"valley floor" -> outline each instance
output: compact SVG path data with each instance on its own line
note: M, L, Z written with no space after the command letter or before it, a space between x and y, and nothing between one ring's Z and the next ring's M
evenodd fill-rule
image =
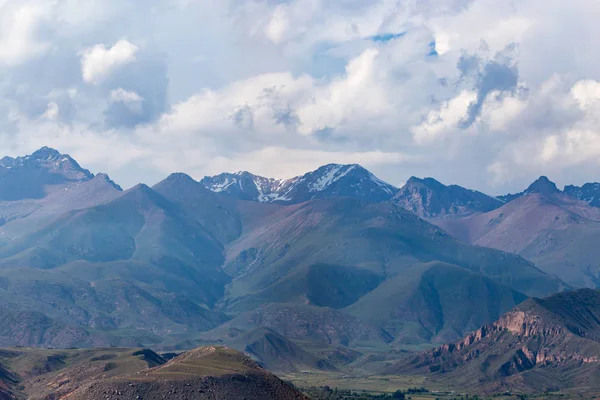
M398 391L405 392L405 399L418 400L451 400L455 399L502 400L568 400L573 399L600 400L600 396L589 393L581 393L580 390L525 395L501 393L488 396L477 396L463 390L448 387L438 384L423 376L407 376L403 375L393 376L354 376L335 373L294 373L290 374L279 374L280 379L290 382L313 400L339 400L376 399L383 395L390 395L393 399L393 394ZM414 393L421 389L425 389L425 393Z

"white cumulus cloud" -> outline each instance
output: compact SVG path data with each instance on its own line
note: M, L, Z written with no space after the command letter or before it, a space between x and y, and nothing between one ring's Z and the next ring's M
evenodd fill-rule
M115 43L112 47L108 47L103 44L99 44L85 50L82 55L81 60L81 67L83 80L90 84L99 84L106 78L116 69L124 65L134 62L139 48L128 41L123 39Z
M200 175L242 169L273 176L294 175L328 162L362 162L380 176L399 185L412 175L428 176L494 193L519 191L542 173L562 184L600 180L600 49L596 43L600 33L600 2L587 0L424 0L420 1L222 0L163 0L0 0L0 114L0 146L10 155L24 154L46 144L74 154L85 167L108 172L125 187L139 182L154 183L176 169Z

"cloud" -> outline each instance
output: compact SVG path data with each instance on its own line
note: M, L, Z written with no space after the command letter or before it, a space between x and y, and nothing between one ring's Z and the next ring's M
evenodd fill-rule
M120 40L108 49L104 44L99 44L85 50L82 55L81 60L82 75L85 82L96 85L100 83L118 68L124 65L134 62L136 54L139 50L138 47L126 40Z
M235 169L248 169L261 174L277 176L298 174L326 162L361 162L396 185L413 175L424 175L490 192L519 191L538 175L547 174L562 184L596 180L600 147L598 46L600 3L583 0L517 0L509 3L492 0L355 1L329 2L318 0L256 0L190 1L126 0L115 2L96 0L0 0L0 114L0 143L9 155L23 154L47 144L72 153L84 165L96 171L105 170L126 187L142 181L152 184L176 169L200 175Z
M119 102L127 104L138 104L144 101L144 99L136 93L134 92L127 91L121 88L111 91L110 96L111 101L115 102Z
M479 116L485 101L490 93L494 92L498 95L515 90L518 84L518 68L513 64L511 59L503 60L501 54L497 54L495 59L485 63L477 74L476 82L477 98L471 104L464 119L460 123L461 128L467 128L471 126ZM478 66L472 65L477 58L472 58L467 62L459 63L459 68L464 75L468 75L472 69L479 69Z
M457 127L463 125L465 116L469 113L478 100L478 94L471 91L463 91L454 98L442 104L439 110L432 110L421 124L413 128L414 138L417 143L427 143L437 139L444 134L451 132Z
M48 105L46 110L42 116L42 118L43 118L51 120L56 120L59 116L60 112L60 108L58 104L54 101L51 101Z
M0 3L0 64L4 64L8 66L17 66L42 53L49 49L50 43L41 40L41 30L44 22L49 18L49 7L45 4L41 2L26 1L20 2L9 2L5 1Z

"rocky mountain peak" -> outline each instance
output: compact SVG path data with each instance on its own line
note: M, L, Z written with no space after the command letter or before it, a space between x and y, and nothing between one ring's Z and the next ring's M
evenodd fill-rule
M62 155L58 150L45 146L32 153L30 157L30 158L34 159L43 160L54 160L62 156Z
M166 179L166 181L174 182L193 183L199 183L190 176L186 174L178 172L179 173L173 173L169 175Z
M72 157L67 154L63 154L56 150L48 147L43 147L29 155L14 158L10 157L5 157L0 160L0 166L10 170L18 169L21 170L30 170L40 168L54 174L62 175L65 179L73 181L83 181L92 179L95 176L89 171L81 167Z
M457 185L453 185L447 186L433 178L426 178L422 179L415 177L411 177L395 196L393 201L398 205L423 217L434 217L448 215L467 215L479 212L487 212L499 207L503 204L496 199L479 192L464 188Z
M555 194L560 192L555 183L551 181L545 176L542 176L539 178L529 186L525 192L527 194L534 193L538 193L542 194L547 195Z
M112 186L117 190L119 191L123 191L122 187L115 182L105 173L99 173L95 175L94 180L105 182Z
M446 188L446 186L432 177L418 178L413 176L406 182L406 186L425 187L434 190L442 190Z
M226 173L211 177L206 177L201 182L205 187L214 192L221 192L243 200L259 201L265 203L294 204L317 198L344 197L354 197L376 202L389 200L397 192L397 188L379 179L366 169L357 164L327 164L309 173L289 179L276 179L259 176L243 171L232 173Z
M544 195L549 196L561 193L561 192L557 187L555 183L550 180L545 176L541 176L535 181L525 190L519 193L502 195L497 197L500 200L505 203L508 203L514 200L529 194L535 193Z

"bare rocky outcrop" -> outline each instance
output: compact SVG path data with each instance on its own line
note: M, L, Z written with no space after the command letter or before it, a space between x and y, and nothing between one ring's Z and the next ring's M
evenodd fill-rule
M476 386L482 391L503 388L515 388L538 391L553 387L567 388L590 384L600 391L600 387L594 377L600 376L600 291L585 289L579 291L559 294L546 299L531 299L507 313L494 323L484 326L457 342L444 345L409 358L393 365L387 369L387 373L425 373L446 382L460 383L466 386ZM517 379L526 373L528 379Z

